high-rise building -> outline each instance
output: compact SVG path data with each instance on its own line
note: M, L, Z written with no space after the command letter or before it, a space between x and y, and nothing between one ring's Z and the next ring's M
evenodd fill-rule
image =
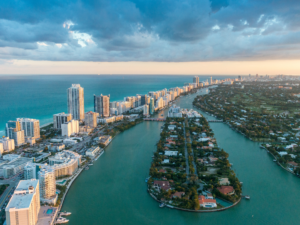
M9 201L7 206L5 210L6 214L6 225L35 225L38 220L38 216L40 209L40 201L39 184L38 180L33 179L31 180L21 180L15 190L14 193Z
M146 95L141 95L141 105L149 104L148 103L148 96Z
M39 120L26 118L17 118L17 121L19 121L21 126L21 130L24 130L24 136L27 137L31 137L37 139L41 138L40 137L40 124Z
M14 139L15 143L16 146L20 146L26 143L25 142L24 130L21 130L21 126L19 121L8 121L6 124L6 136L10 138L10 139Z
M109 117L110 115L110 95L107 95L107 96L100 94L102 95L98 96L94 95L94 112L98 112L101 117Z
M0 157L4 151L3 143L1 141L0 144Z
M68 113L72 114L72 118L76 120L82 121L84 118L84 89L78 84L72 84L72 88L71 86L67 91L68 103Z
M193 83L196 83L197 84L197 88L199 84L199 77L197 76L196 75L193 79Z
M48 166L49 167L43 168L38 172L38 176L40 188L40 195L41 201L50 203L55 204L57 199L56 190L56 181L54 169Z
M79 121L77 120L70 120L72 121L68 121L68 122L61 125L62 132L62 136L65 136L70 137L71 135L78 134L79 132Z
M97 118L99 115L99 113L94 112L90 111L86 113L85 114L85 120L84 118L85 125L90 127L93 128L97 127Z
M13 151L15 148L15 144L14 139L10 139L9 137L4 137L0 139L0 143L2 143L4 152L6 152Z
M71 120L72 120L72 114L65 114L64 112L62 113L54 114L53 117L53 125L54 129L61 129L61 125Z
M212 85L212 77L210 77L210 81L209 84Z
M150 98L149 111L149 112L151 115L154 114L155 105L154 104L154 98Z

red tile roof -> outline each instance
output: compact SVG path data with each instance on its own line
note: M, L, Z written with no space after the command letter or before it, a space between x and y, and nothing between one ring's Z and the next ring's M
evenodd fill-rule
M199 203L199 204L210 203L215 203L216 205L216 200L214 199L205 199L205 196L201 195L198 197Z
M234 188L231 186L220 186L222 187L217 187L217 188L221 193L226 195L234 191Z

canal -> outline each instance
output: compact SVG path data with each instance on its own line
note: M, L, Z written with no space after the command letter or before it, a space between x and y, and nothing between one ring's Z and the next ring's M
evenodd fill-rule
M209 224L282 224L298 224L300 207L299 198L300 179L287 172L275 164L270 156L266 151L259 148L259 144L252 142L222 123L210 123L213 130L219 146L229 153L229 159L237 176L243 183L243 193L251 196L251 200L242 200L240 204L225 211L213 213L192 213L179 211L166 208L159 208L157 203L147 194L145 179L147 177L155 146L159 138L160 128L163 124L162 122L144 122L118 135L107 148L105 153L94 164L88 171L84 171L73 184L69 191L62 210L72 212L69 224L73 225L94 224L101 224L105 225L112 224L136 225L145 224L198 224L202 223ZM191 108L193 99L198 94L194 94L177 99L177 104L184 108ZM213 118L199 110L208 120Z

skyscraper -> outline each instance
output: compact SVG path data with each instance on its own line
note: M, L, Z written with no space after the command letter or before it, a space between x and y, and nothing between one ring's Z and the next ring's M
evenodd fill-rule
M61 129L61 125L71 120L72 120L72 114L58 113L59 114L54 114L53 117L53 125L54 129Z
M84 89L78 84L72 84L72 88L71 86L67 91L68 103L68 113L72 114L73 119L82 121L84 118Z
M193 79L193 83L196 83L198 88L199 82L199 77L195 76Z
M212 77L210 77L210 83L208 84L212 85Z
M20 146L26 143L25 142L24 130L21 130L21 125L19 121L8 121L6 124L6 136L10 138L10 139L14 139L15 144L16 146Z
M150 100L149 111L151 115L154 113L154 106L155 108L154 103L154 98L150 98Z
M141 95L141 105L149 104L148 103L148 96L146 95Z
M54 169L48 166L49 167L43 168L38 172L38 176L40 188L40 195L41 201L49 202L55 204L56 200L56 182Z
M21 130L24 130L24 136L27 137L31 137L37 139L41 138L40 137L40 125L39 120L26 118L17 118L17 122L18 121L20 122Z
M107 96L100 94L102 95L98 96L94 95L94 112L98 112L101 117L109 117L110 113L110 95L107 95Z

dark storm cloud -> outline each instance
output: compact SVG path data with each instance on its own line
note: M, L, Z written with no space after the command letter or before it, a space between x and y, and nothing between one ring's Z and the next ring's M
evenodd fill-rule
M228 60L283 58L287 56L299 59L300 5L298 0L137 0L50 0L46 1L26 0L7 0L0 2L0 58L7 59L62 60L122 61L136 60L145 61L190 61L213 60ZM276 51L276 45L281 50Z

